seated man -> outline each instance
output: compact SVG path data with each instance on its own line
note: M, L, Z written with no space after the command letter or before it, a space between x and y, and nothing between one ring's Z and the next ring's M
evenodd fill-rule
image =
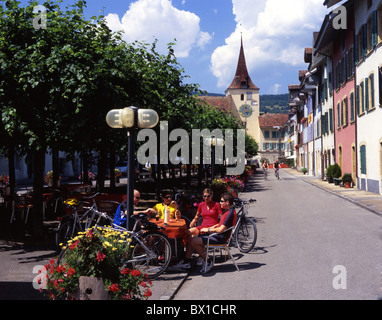
M225 231L236 224L237 216L233 206L234 196L230 193L224 193L221 197L220 203L223 213L219 223L211 227L201 229L199 236L192 237L188 243L184 260L179 262L175 267L184 269L190 268L190 262L193 251L196 251L203 260L204 261L201 271L200 269L201 274L205 272L205 264L207 263L206 273L213 267L213 261L207 261L207 257L205 249L205 244L206 246L208 240L208 236L213 233L218 233L210 238L210 244L224 244L228 240L229 236Z
M118 207L115 214L114 221L113 223L118 226L124 227L125 228L126 227L127 217L127 201L123 201ZM138 190L134 190L134 198L133 200L134 206L137 206L140 200L140 194ZM137 221L133 216L129 216L129 231L133 230L134 227ZM142 211L136 211L133 209L134 210L133 215L137 215L140 213L144 213L148 214L149 213L149 209Z
M178 206L176 202L172 200L172 193L167 191L163 191L162 194L162 203L160 203L156 204L153 208L148 209L148 211L152 214L156 216L160 219L164 219L164 213L166 207L168 211L169 210L170 215L170 219L180 218L180 213L178 209Z

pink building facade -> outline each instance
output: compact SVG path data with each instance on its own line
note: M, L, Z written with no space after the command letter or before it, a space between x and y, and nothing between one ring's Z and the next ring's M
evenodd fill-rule
M335 39L333 43L334 90L334 99L333 104L335 139L335 155L336 161L340 166L342 170L342 174L347 173L352 174L353 182L356 183L357 171L356 132L356 119L357 121L355 106L356 99L355 92L354 41L354 24L353 5L347 6L348 24L347 29L341 29L337 30Z

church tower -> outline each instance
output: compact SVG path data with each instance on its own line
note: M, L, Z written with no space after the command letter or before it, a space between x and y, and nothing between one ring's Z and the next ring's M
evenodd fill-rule
M235 116L237 116L243 123L246 129L246 133L254 138L259 144L260 138L259 116L260 114L260 98L259 93L260 89L252 82L247 69L242 38L241 39L241 44L237 68L235 76L230 86L225 90L226 96L231 97L231 110Z

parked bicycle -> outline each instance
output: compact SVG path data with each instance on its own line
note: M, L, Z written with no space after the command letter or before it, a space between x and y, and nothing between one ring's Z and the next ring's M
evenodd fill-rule
M135 216L137 222L134 226L133 231L129 231L125 228L115 225L112 218L107 213L98 211L95 207L88 207L87 209L91 211L94 218L94 227L99 228L111 228L118 232L120 232L128 235L131 240L131 246L133 246L131 257L129 260L123 261L123 268L127 267L131 268L138 269L143 273L148 275L150 279L153 279L165 272L172 258L172 248L167 236L159 230L165 229L158 226L154 223L149 222L146 214L142 213ZM65 258L65 250L61 251L59 259L61 260Z
M92 225L94 218L94 214L91 209L97 209L97 205L95 199L99 193L95 193L93 196L87 197L82 198L81 201L74 199L68 199L63 203L72 210L72 214L63 216L60 222L56 231L56 245L59 249L61 243L65 243L79 232L84 231ZM89 203L91 200L91 206L87 209L82 205L85 203Z
M241 252L246 253L250 252L254 247L256 243L257 239L257 228L255 222L247 216L249 211L246 208L247 205L252 203L256 201L255 199L250 199L246 200L237 198L235 198L234 203L234 207L241 209L237 213L238 218L236 223L236 227L234 237L236 243L238 247Z

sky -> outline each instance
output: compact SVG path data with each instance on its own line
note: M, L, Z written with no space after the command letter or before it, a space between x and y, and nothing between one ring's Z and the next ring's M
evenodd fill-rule
M158 40L157 48L160 53L166 53L167 44L176 40L175 54L179 63L184 69L184 74L189 77L186 82L199 84L201 89L211 93L223 94L232 81L235 74L242 35L247 65L251 79L260 89L260 94L277 94L288 93L288 84L298 84L298 70L305 70L308 66L304 61L304 48L313 46L313 32L319 31L324 18L329 11L323 4L324 0L96 0L88 0L85 12L87 18L96 15L104 15L110 28L114 31L124 29L124 39L130 43L136 40L151 43L156 39ZM74 2L64 0L64 4Z

